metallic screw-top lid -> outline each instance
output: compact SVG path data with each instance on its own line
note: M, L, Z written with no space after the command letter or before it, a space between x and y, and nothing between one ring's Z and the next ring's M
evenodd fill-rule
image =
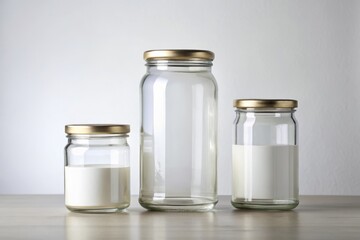
M81 134L87 135L106 134L125 134L130 132L130 125L104 124L72 124L70 125L66 125L65 128L65 132L70 135L74 135Z
M233 106L237 108L243 108L241 109L252 108L295 108L299 105L297 100L289 99L237 99L233 101Z
M161 50L149 50L144 52L144 60L148 61L155 60L206 60L211 61L213 60L215 56L213 52L206 50L202 50L182 49L165 49Z

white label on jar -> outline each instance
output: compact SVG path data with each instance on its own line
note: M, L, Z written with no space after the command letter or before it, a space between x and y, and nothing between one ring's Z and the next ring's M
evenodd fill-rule
M116 207L125 203L125 204L130 202L130 168L110 165L87 165L83 166L65 166L65 203L67 206L80 207L101 207L105 208L110 207Z
M279 200L297 197L298 181L298 147L294 145L281 145L263 146L241 145L233 145L232 152L232 173L233 179L232 183L233 195L233 199L243 199L250 201L253 199L279 199Z

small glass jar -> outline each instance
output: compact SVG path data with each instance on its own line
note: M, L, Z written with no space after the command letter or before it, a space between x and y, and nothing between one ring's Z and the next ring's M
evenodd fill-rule
M239 99L234 101L236 116L234 123L235 127L235 140L232 149L232 205L236 208L271 209L286 210L295 208L299 204L298 193L298 156L297 123L294 115L297 104L297 100L279 99Z
M130 203L130 173L129 146L127 142L127 135L130 131L129 125L66 125L65 129L68 139L68 143L65 148L65 205L70 211L79 212L113 212L127 208Z
M152 50L144 53L144 58L147 62L147 72L141 83L141 115L140 178L140 191L139 202L144 208L154 210L195 211L203 211L212 209L217 202L217 84L211 70L214 53L204 50Z

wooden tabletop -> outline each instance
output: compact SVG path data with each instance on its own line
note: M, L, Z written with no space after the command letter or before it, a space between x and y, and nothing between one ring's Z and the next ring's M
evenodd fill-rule
M133 197L131 206L123 212L108 214L87 214L71 213L64 207L62 195L1 195L0 200L0 239L68 239L72 240L113 239L237 239L245 240L250 239L345 239L360 239L360 196L301 196L299 207L291 211L281 211L237 210L230 205L230 196L220 196L218 205L214 211L202 213L196 212L152 212L141 208L137 202L137 197Z

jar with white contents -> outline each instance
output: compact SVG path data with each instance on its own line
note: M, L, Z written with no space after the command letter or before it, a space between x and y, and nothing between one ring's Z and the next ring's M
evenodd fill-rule
M269 209L285 210L294 208L299 204L298 195L298 156L297 123L294 114L298 104L296 100L282 99L238 99L234 101L236 116L234 124L235 135L234 142L232 149L232 205L236 208Z
M99 124L83 125L65 125L65 132L67 133L68 143L65 148L65 205L70 211L79 212L115 212L127 208L130 203L130 173L129 146L127 143L127 135L130 131L129 125L97 125Z

